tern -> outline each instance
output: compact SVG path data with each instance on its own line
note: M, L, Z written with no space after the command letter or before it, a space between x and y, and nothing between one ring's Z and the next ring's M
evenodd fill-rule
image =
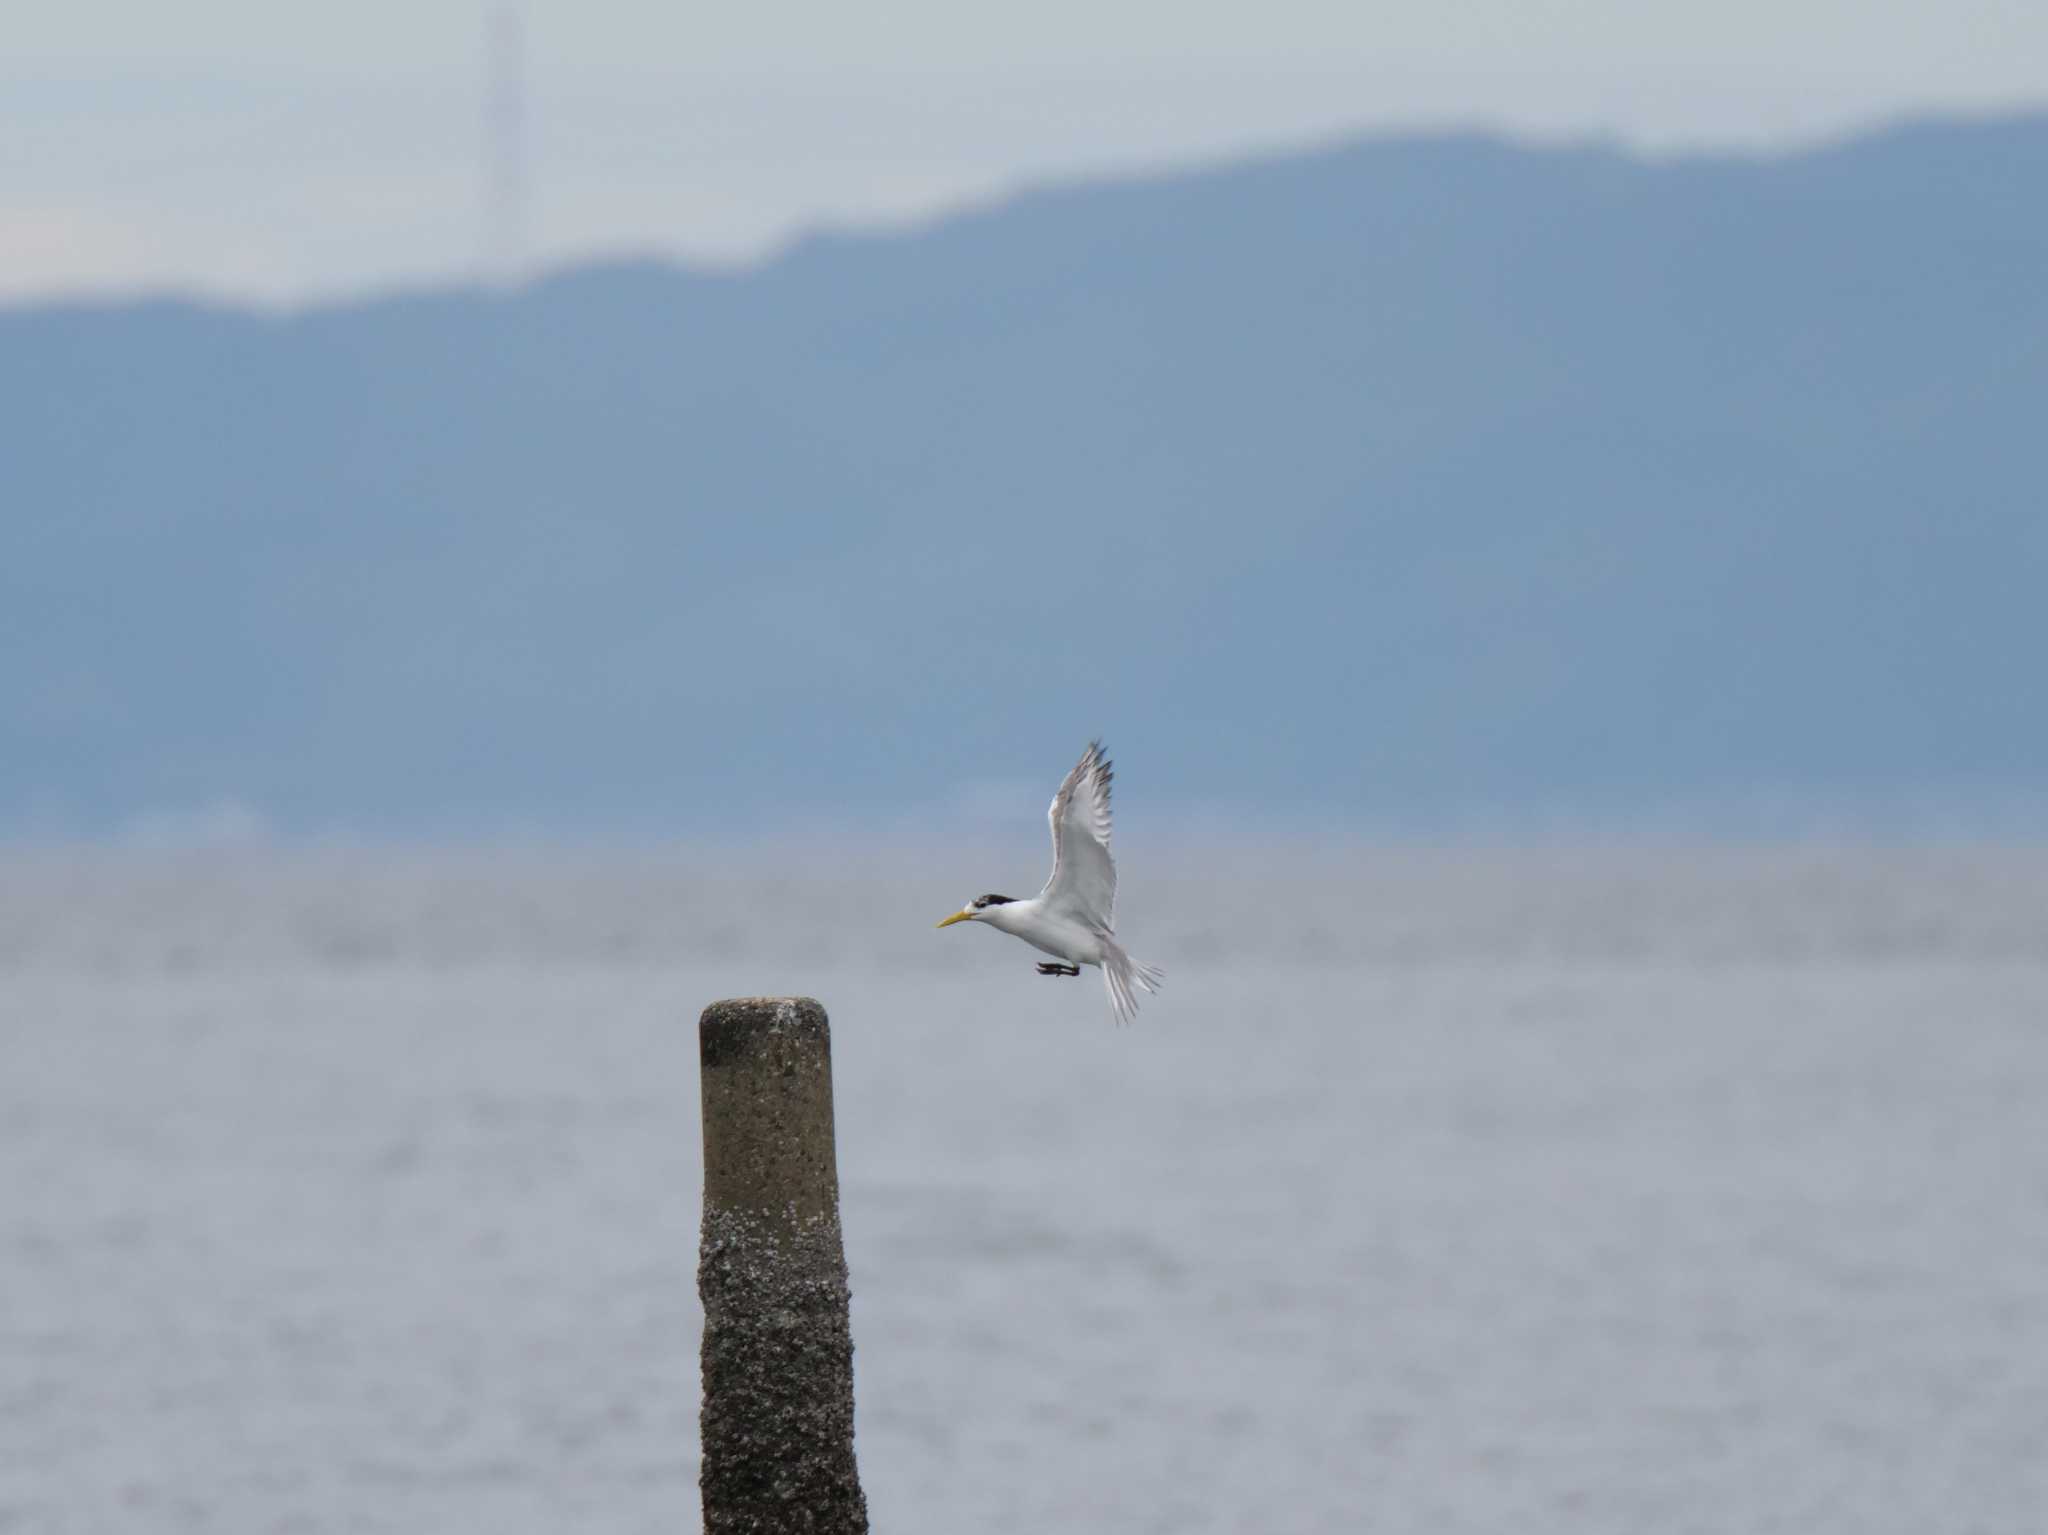
M1079 976L1083 964L1102 968L1111 1007L1119 1022L1130 1022L1137 1010L1137 988L1156 994L1163 977L1160 971L1135 961L1116 940L1112 925L1117 871L1110 851L1112 766L1098 741L1091 743L1060 786L1048 810L1055 864L1044 888L1036 898L1018 899L998 894L984 894L936 925L941 928L962 922L980 922L1010 934L1055 957L1055 962L1038 964L1038 973L1049 976Z

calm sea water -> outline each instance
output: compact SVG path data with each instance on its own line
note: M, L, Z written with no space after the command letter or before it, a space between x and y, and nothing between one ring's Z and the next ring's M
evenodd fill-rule
M1553 851L1519 854L1362 852L1158 860L1126 876L1125 933L1170 979L1134 1029L1112 1028L1098 982L1042 979L1014 940L931 923L981 889L1029 885L1036 856L792 857L345 854L13 857L0 880L0 1530L69 1535L115 1532L668 1532L695 1527L697 1113L694 1015L718 995L804 991L831 1009L856 1341L860 1463L878 1531L1530 1531L2036 1535L2048 1486L2048 853Z

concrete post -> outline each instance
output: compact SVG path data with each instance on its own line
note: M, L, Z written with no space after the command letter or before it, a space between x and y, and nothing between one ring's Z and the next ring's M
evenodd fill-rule
M796 1531L866 1535L868 1520L853 1451L852 1343L838 1195L828 1019L822 1004L807 998L745 998L712 1003L700 1017L700 1051L705 1183L698 1285L704 1308L701 1494L705 1535Z

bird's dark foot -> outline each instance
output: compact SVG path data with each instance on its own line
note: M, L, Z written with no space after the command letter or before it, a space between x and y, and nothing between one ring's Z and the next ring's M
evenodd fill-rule
M1052 962L1038 963L1037 969L1039 974L1050 976L1080 976L1080 966Z

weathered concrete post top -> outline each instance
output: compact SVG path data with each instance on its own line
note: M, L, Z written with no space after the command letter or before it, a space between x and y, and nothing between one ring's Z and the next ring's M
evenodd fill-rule
M712 1003L699 1019L705 1192L698 1286L704 1307L701 1491L706 1535L770 1531L867 1532L868 1520L855 1462L849 1294L840 1223L828 1020L823 1005L809 998L745 998Z

